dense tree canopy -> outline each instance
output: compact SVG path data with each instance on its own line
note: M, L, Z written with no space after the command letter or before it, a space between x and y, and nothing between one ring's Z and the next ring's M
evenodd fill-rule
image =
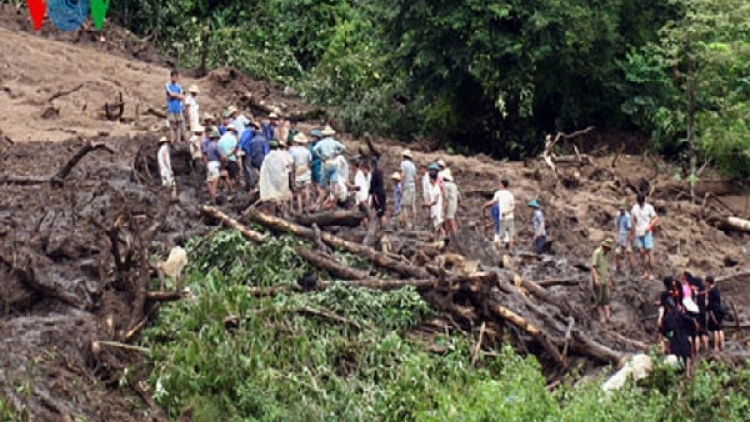
M359 134L366 130L403 139L436 137L455 150L479 150L514 157L539 151L541 133L595 125L605 131L639 129L651 135L654 147L674 158L687 160L693 144L695 162L709 157L730 173L742 174L750 149L747 132L750 71L747 58L750 5L741 0L606 0L462 0L458 1L388 0L264 0L251 5L235 0L178 0L156 3L140 0L113 2L113 16L136 32L150 35L185 67L234 65L254 76L297 87L310 102L332 106L347 129Z

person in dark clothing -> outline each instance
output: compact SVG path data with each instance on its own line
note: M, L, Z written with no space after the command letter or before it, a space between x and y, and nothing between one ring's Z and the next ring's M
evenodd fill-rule
M698 324L698 329L693 338L693 342L696 355L700 352L702 345L704 349L708 349L709 345L709 341L707 329L707 314L706 310L707 298L707 293L703 279L699 277L691 276L689 282L693 290L693 296L699 310L696 320Z
M690 341L690 334L691 330L695 329L696 321L687 315L681 308L677 306L671 297L665 300L666 306L665 312L660 329L661 334L668 340L668 349L667 353L674 355L684 364L686 376L690 377L692 373L691 363L692 357Z
M708 332L713 334L714 340L714 351L717 353L724 349L724 333L722 329L722 322L725 315L724 307L722 303L720 291L716 284L713 276L706 277L707 301L706 307L707 313L707 328Z
M667 308L667 302L670 298L675 303L681 303L681 291L678 282L671 276L667 276L663 279L664 291L661 292L659 301L654 304L659 307L659 315L657 323L658 328L662 326L663 319ZM667 350L663 335L660 330L659 335L659 343L664 354Z
M254 123L255 129L253 138L245 144L245 155L243 159L243 166L245 175L246 189L249 191L256 189L259 179L259 174L261 166L266 155L270 154L270 142L262 130L258 130L258 125Z
M380 221L380 227L385 229L386 219L385 215L386 213L386 194L383 173L378 166L378 161L376 157L373 157L371 163L370 196L373 208L375 209Z

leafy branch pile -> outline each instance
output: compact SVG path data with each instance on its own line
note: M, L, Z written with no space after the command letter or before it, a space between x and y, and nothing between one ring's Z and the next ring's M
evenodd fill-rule
M292 252L297 240L280 236L261 245L248 243L237 233L224 231L190 244L191 267L187 278L196 299L168 304L161 310L155 326L146 331L144 340L151 349L152 385L157 400L174 416L186 405L195 404L195 422L226 421L479 421L492 420L531 421L660 420L665 421L741 421L750 410L748 383L750 370L735 371L719 366L703 367L694 381L679 385L677 376L668 368L661 368L643 384L606 396L595 382L565 383L553 393L548 391L539 364L531 357L524 358L506 346L493 355L481 353L472 365L474 340L447 332L427 335L419 329L436 317L417 292L410 289L382 292L336 286L322 292L294 293L261 299L247 294L247 286L294 283L297 277L312 270Z

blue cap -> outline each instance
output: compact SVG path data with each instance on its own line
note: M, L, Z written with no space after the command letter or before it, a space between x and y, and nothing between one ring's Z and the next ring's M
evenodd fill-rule
M313 138L314 137L322 138L322 134L320 130L316 129L315 129L310 132L310 134Z
M540 208L540 204L539 203L536 199L531 201L528 204L529 207L538 208Z
M428 170L440 171L440 168L438 164L436 163L432 163L428 168Z

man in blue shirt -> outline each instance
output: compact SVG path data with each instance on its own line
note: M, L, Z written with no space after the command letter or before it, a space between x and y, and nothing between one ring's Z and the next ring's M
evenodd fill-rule
M632 254L632 245L633 241L632 236L632 221L630 213L626 209L625 201L621 201L618 205L619 211L616 217L615 223L617 234L617 243L615 251L615 257L616 271L620 273L622 256L624 253L627 257L631 272L634 270L635 266L634 258Z
M165 85L165 90L167 102L167 119L169 127L170 142L174 144L177 140L182 140L185 132L185 124L183 115L185 95L179 83L179 72L173 69L170 73L170 82Z
M249 191L256 189L259 178L259 172L266 155L270 153L270 142L256 122L253 122L254 129L254 135L250 141L243 145L242 149L245 153L243 160L243 164L245 176L246 188Z

